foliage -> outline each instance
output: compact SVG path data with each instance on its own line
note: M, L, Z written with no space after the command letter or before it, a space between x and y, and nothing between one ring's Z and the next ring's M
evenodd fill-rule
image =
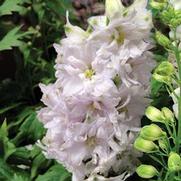
M71 1L67 0L56 0L52 1L44 0L2 0L0 3L0 24L1 28L0 33L0 59L6 64L6 69L3 70L5 67L1 67L1 72L8 71L13 61L16 68L12 70L14 71L14 75L10 76L7 74L1 78L0 87L0 122L0 149L0 180L5 181L30 181L28 180L47 181L52 180L66 181L70 180L70 173L67 172L64 167L52 160L47 160L42 153L41 149L36 144L37 140L42 138L46 131L36 117L36 113L42 105L40 103L41 93L38 86L39 82L48 83L54 81L54 69L53 67L56 54L52 46L53 42L58 42L63 35L63 26L65 23L65 15L66 10L73 12ZM77 23L77 19L71 14L70 19ZM9 66L8 59L10 59L10 64Z
M180 39L178 30L181 23L181 12L180 8L175 8L178 2L152 0L150 3L153 14L153 18L155 25L155 31L154 36L157 46L154 51L158 65L153 72L153 78L151 83L152 87L153 102L151 103L156 107L150 106L146 109L145 114L149 120L143 122L151 125L144 126L141 130L137 139L134 144L135 148L145 153L146 159L143 161L150 165L142 165L138 167L137 172L138 175L143 178L152 178L151 181L177 181L181 180L181 158L180 154L181 126L181 95L180 91L181 87L181 58ZM149 162L147 157L149 157L153 160ZM153 124L150 124L150 120Z

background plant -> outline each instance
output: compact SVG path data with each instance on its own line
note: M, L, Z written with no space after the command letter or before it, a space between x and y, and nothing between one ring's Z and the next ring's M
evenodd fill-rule
M54 70L53 68L55 53L52 47L52 43L58 42L63 34L63 26L65 22L64 16L67 9L71 12L71 20L77 23L79 23L78 19L74 16L71 2L66 0L45 1L37 0L6 0L4 1L0 1L0 24L1 28L0 33L1 81L0 86L0 93L1 97L0 104L0 117L1 121L0 136L0 143L1 147L0 156L0 180L16 181L37 180L70 180L70 175L63 167L52 160L46 160L41 151L35 144L38 139L41 139L45 132L45 131L41 124L36 117L36 111L41 106L39 102L41 95L38 85L41 82L48 83L54 80Z
M180 94L181 82L181 73L180 40L179 36L178 29L181 23L181 12L180 8L175 8L179 6L174 1L172 5L170 1L165 0L161 1L154 1L154 0L150 2L150 7L152 8L154 21L155 25L155 33L154 37L157 44L158 51L154 51L155 57L159 62L159 63L153 74L153 81L159 85L164 86L168 93L168 97L172 97L175 104L178 104L174 108L174 113L170 109L174 102L170 102L166 107L156 105L156 107L150 106L147 109L145 113L147 117L153 124L145 126L141 129L139 136L135 142L135 148L145 153L154 160L153 164L140 165L137 170L138 176L149 179L155 177L154 181L155 180L164 181L172 181L181 180L181 159L180 155L181 125L181 98ZM162 108L160 110L156 108ZM155 167L151 166L154 165Z

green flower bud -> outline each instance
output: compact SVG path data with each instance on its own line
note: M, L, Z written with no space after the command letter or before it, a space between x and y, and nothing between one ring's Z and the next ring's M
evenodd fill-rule
M120 0L106 0L105 5L106 12L106 16L110 19L114 17L115 15L121 13L123 8L124 8L124 7L121 2Z
M168 37L167 37L163 34L161 32L157 31L155 35L155 38L158 43L162 46L166 48L169 48L171 44L171 42Z
M160 2L153 0L151 0L150 3L150 5L152 8L160 10L163 9L166 4L167 3L163 0L158 1Z
M161 20L162 20L164 24L166 24L170 25L172 23L170 23L173 18L175 18L175 11L173 7L169 6L167 9L162 12L161 13Z
M145 126L141 129L140 136L145 139L148 140L153 141L157 140L166 135L166 133L162 131L162 129L158 126L155 124L150 124L152 125Z
M142 152L148 153L152 153L158 150L158 149L157 145L153 142L148 140L146 140L140 137L139 137L135 140L134 145L134 147L138 150Z
M155 71L155 73L159 74L160 75L170 76L174 74L175 70L173 64L167 61L163 61L163 62L160 63L162 64L159 64Z
M171 76L173 75L175 71L174 67L171 63L167 61L163 61L155 70L153 75L153 79L154 77L157 81L162 82L169 84L171 82L172 78Z
M146 109L145 114L147 117L149 119L154 122L160 122L164 123L164 116L162 112L158 109L152 106L150 106Z
M174 8L174 15L173 13L171 20L170 18L170 23L169 23L171 27L175 28L179 26L181 23L181 11L179 10L175 10Z
M145 165L144 164L140 165L136 170L136 173L142 178L149 179L159 174L158 173L158 172L156 168L151 165Z
M164 116L166 121L168 121L168 123L173 122L174 122L174 115L172 111L168 108L167 107L163 107L162 110L161 110Z
M163 76L156 73L154 73L152 77L159 82L165 83L166 84L170 84L172 80L170 76Z
M180 10L176 10L174 7L170 6L168 8L161 13L161 18L164 23L169 25L170 27L175 28L181 24L181 12Z
M175 28L181 24L181 18L177 18L179 19L175 18L170 20L170 26L174 28Z
M168 159L168 168L169 170L174 172L175 171L180 171L181 169L181 158L177 153L173 152L171 152Z
M160 148L165 151L167 150L167 144L166 139L162 138L163 139L159 139L158 142Z

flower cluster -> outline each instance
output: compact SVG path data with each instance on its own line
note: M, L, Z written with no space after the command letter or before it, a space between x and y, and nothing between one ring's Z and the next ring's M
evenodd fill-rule
M152 54L148 51L151 47L150 34L152 26L152 19L151 14L146 8L147 4L147 0L136 0L130 7L126 8L122 5L120 0L106 0L106 15L88 18L89 28L85 31L78 26L73 26L69 21L67 12L67 23L65 27L66 38L62 39L60 43L54 45L57 52L56 67L56 83L47 85L40 84L43 95L42 100L46 107L41 109L38 113L38 117L48 131L42 142L42 146L47 157L55 159L66 167L73 175L73 181L94 180L107 180L111 181L125 180L135 169L137 161L137 153L133 150L132 145L136 134L140 125L140 120L149 101L147 97L149 92L149 85L150 73L153 67Z

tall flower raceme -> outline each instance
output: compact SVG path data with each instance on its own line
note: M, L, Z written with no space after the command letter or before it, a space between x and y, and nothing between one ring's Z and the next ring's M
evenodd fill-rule
M47 134L42 140L41 145L46 156L55 159L66 167L73 175L72 181L83 181L103 180L116 181L125 180L129 175L133 173L138 162L137 158L139 154L133 149L132 145L140 125L140 120L149 101L146 97L149 95L149 85L150 73L154 65L152 59L152 55L148 50L152 47L150 38L152 26L152 19L151 14L146 8L147 4L147 0L136 0L132 6L125 8L119 0L106 0L106 14L102 16L98 16L89 18L89 28L85 30L73 25L69 22L67 13L67 23L65 26L66 37L60 43L54 45L58 55L56 61L56 83L47 85L39 84L43 94L42 100L46 107L41 109L38 114L39 119L47 130Z
M150 1L150 6L154 9L154 13L161 24L165 25L169 28L169 32L167 34L161 32L161 26L159 27L160 29L155 31L155 38L156 42L164 48L167 56L162 55L160 59L160 63L155 70L153 74L153 78L164 85L173 101L173 111L166 107L161 108L161 110L157 109L156 107L150 106L147 108L145 113L147 117L152 123L151 125L147 125L142 128L139 135L134 144L135 148L151 157L157 164L157 169L151 165L140 165L136 171L140 177L149 179L155 177L159 181L172 181L181 180L181 154L180 152L181 146L181 90L181 33L180 29L181 23L181 1L177 0L154 0Z

